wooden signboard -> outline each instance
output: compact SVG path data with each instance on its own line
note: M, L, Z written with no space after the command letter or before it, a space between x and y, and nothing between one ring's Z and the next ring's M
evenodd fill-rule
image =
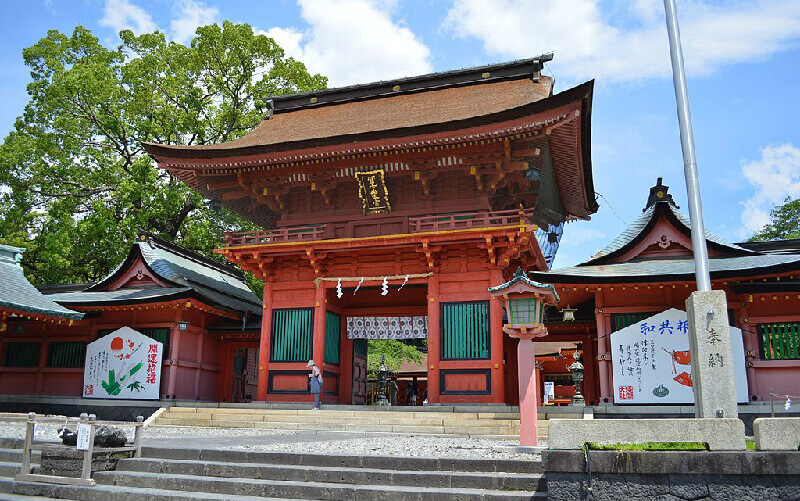
M358 183L359 191L359 198L361 199L363 211L365 215L391 212L391 208L388 196L388 190L385 184L385 172L381 169L364 172L356 172L355 177Z

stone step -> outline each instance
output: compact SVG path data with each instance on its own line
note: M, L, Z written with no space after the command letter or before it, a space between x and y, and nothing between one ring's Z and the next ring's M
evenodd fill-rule
M523 459L481 459L434 457L371 456L367 455L334 455L307 453L213 449L184 449L153 447L143 447L142 453L144 458L149 459L205 461L247 464L265 464L302 466L308 468L324 467L355 468L368 468L403 471L470 472L496 472L534 474L543 472L542 461Z
M333 415L321 415L316 412L310 411L304 414L294 415L252 414L239 414L231 415L216 413L201 413L193 414L181 413L173 414L167 413L158 417L157 421L168 419L190 420L239 421L288 422L313 422L358 423L374 425L387 424L413 424L423 426L444 426L449 424L453 425L474 426L502 426L512 424L520 424L518 419L488 419L454 417L442 418L418 418L401 416L382 416L356 417Z
M233 497L229 494L219 494L204 492L198 492L180 491L130 486L105 485L99 484L93 487L86 487L25 482L17 482L15 486L16 497L1 497L14 495L0 494L0 500L19 501L37 501L56 498L78 501L210 501L291 501L291 498L276 498L256 497L237 494Z
M237 423L261 423L268 427L270 424L289 423L301 425L327 424L334 425L349 425L390 426L400 425L405 426L432 426L471 427L475 426L482 427L493 427L498 429L519 428L519 421L513 420L502 421L496 420L460 420L394 419L390 420L370 419L329 419L321 417L307 416L301 416L281 418L273 417L264 420L255 415L255 419L248 419L243 416L238 416L227 418L216 416L211 419L198 418L176 417L167 416L155 419L155 424L169 424L180 425L184 423L198 423L202 426L212 425L222 427L243 427ZM245 427L253 427L249 425Z
M538 492L532 491L513 491L482 489L444 488L409 486L385 486L319 482L303 482L241 478L226 478L176 474L164 475L155 473L141 472L113 471L115 472L97 472L94 477L97 482L102 484L128 487L222 494L233 496L246 496L324 500L367 500L404 501L410 499L457 499L463 501L516 501L529 500Z
M319 466L311 468L305 465L289 465L186 460L143 459L123 459L118 463L117 471L124 471L158 473L170 475L177 474L226 478L237 477L266 480L279 480L299 482L317 482L362 485L372 485L462 488L504 490L540 490L545 488L542 474L538 473L529 474L496 472L410 471L372 468L326 467Z
M0 448L0 462L15 462L20 463L22 459L22 450L15 448ZM41 455L41 452L38 450L33 450L31 456L33 461L37 462Z
M20 462L12 462L2 461L0 464L0 477L12 477L16 474L20 472ZM39 464L37 463L32 463L31 466L33 468L38 468Z
M398 417L407 418L442 419L519 419L518 413L465 412L450 412L428 411L424 412L412 411L350 411L323 409L312 412L320 416L334 416L356 418L387 418ZM232 408L196 408L174 407L167 409L163 415L178 414L221 414L227 416L239 414L253 415L294 416L312 413L310 406L305 409L288 410L278 409Z
M500 427L492 426L425 426L403 425L371 425L327 423L287 423L232 421L178 420L157 421L156 425L173 426L235 428L248 428L294 430L327 431L384 433L419 434L478 436L515 436L519 434L519 426Z

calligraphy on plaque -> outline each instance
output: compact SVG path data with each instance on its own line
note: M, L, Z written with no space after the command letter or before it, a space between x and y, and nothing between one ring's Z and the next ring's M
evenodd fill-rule
M385 184L385 172L381 169L363 172L356 172L355 177L358 183L359 191L359 196L361 200L363 211L365 215L391 212L391 208L388 195L388 190Z

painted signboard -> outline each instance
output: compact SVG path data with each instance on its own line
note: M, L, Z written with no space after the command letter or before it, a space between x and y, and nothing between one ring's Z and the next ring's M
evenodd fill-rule
M89 344L87 348L84 376L83 397L88 398L123 399L159 399L163 349L162 344L128 327L123 327Z
M618 404L656 404L661 403L694 404L691 375L691 358L689 350L688 321L686 311L670 309L610 334L611 343L614 395L614 402ZM730 327L731 342L737 398L739 402L748 402L748 396L742 333L739 328Z
M555 394L554 396L555 390L554 392L555 383L551 381L550 382L546 381L544 384L544 396L543 403L546 405L552 403L554 400Z

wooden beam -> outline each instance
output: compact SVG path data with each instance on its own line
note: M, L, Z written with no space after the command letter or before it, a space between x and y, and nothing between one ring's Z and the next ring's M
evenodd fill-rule
M226 192L221 195L221 200L224 201L234 200L244 198L250 196L250 193L245 191L229 191L231 192Z
M212 191L215 190L236 188L240 187L238 180L233 181L225 181L213 183L209 183L206 185L207 189Z

